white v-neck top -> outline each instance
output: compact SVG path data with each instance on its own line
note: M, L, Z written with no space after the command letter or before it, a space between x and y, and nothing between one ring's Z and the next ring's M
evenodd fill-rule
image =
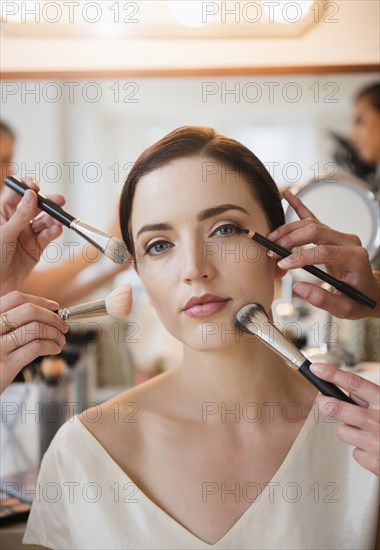
M336 435L336 423L312 410L284 461L268 486L233 526L216 544L210 545L199 539L160 508L136 486L76 416L60 428L44 456L37 484L35 501L32 507L23 543L38 544L51 549L82 549L95 550L118 549L163 549L168 550L223 549L303 549L373 549L375 545L379 499L379 482L377 477L357 464L352 457L352 447L339 440Z

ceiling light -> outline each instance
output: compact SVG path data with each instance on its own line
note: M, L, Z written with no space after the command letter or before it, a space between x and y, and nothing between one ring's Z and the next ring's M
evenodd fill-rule
M300 0L296 1L282 0L262 0L263 7L269 17L269 22L290 23L295 23L299 21L309 14L314 0Z
M199 0L172 0L170 3L170 8L173 15L178 22L184 26L193 28L196 27L200 27L206 23L206 18L203 13L203 6L204 2Z

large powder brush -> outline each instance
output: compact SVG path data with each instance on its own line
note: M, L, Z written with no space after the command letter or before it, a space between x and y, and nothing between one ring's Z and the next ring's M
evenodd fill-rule
M94 301L59 309L57 313L62 320L67 321L73 319L77 319L95 317L106 315L109 315L120 318L125 318L130 314L132 307L132 288L130 284L124 284L114 290L104 299Z
M258 303L253 303L245 306L238 311L236 321L236 327L245 332L255 335L274 351L287 361L290 366L294 367L323 394L352 404L356 404L353 400L334 384L321 379L310 371L311 362L303 355L293 343L284 336L281 332L269 319L262 305Z

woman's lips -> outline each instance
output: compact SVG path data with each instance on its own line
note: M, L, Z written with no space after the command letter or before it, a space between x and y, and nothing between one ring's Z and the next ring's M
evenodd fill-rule
M183 311L185 314L191 317L197 318L201 317L205 317L216 313L222 310L231 299L227 299L227 300L215 302L210 302L203 304L198 304L191 307Z

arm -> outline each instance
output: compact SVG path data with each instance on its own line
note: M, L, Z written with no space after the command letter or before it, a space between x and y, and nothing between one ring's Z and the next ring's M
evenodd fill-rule
M45 296L58 302L63 305L69 303L76 302L110 281L119 273L127 269L132 264L112 264L106 269L102 267L98 271L90 280L82 283L76 280L77 275L86 268L92 265L79 256L72 262L66 260L49 269L32 273L22 286L22 291L26 293Z
M301 249L277 263L280 268L286 271L312 264L325 264L328 273L356 288L377 301L377 308L371 309L358 303L336 290L332 292L325 290L318 284L298 282L293 285L294 292L315 306L324 309L339 318L356 319L367 317L378 317L380 313L380 302L379 298L380 284L380 274L372 271L367 251L361 246L361 242L357 236L338 232L323 224L306 207L299 198L294 195L287 189L283 195L300 217L300 221L285 224L268 235L269 239L289 249L312 243L316 245L313 249ZM270 253L278 261L279 257Z

